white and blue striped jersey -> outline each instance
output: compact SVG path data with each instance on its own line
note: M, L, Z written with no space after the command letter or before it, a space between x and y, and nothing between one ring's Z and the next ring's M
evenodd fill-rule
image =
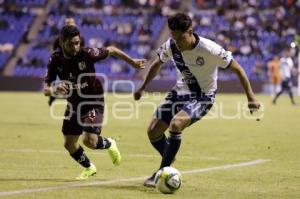
M177 68L177 83L173 89L180 95L190 94L193 92L197 93L202 92L208 94L214 93L217 88L218 68L227 68L233 59L231 51L227 51L219 45L212 41L194 34L196 39L196 45L194 49L187 51L180 52L176 46L174 40L170 38L156 51L162 63L172 60L174 64Z
M292 74L292 70L294 66L294 65L293 61L291 57L283 57L281 58L280 59L280 68L281 76L283 80L287 80L291 78Z

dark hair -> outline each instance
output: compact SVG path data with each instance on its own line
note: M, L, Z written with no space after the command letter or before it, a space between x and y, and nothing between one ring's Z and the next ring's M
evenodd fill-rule
M63 26L63 28L61 30L60 34L60 38L64 41L68 39L70 39L76 36L80 36L80 33L79 29L75 26L65 25L67 26Z
M192 25L192 21L190 17L186 14L182 13L178 13L174 15L169 17L168 20L168 26L171 31L175 31L176 30L184 32L188 30Z

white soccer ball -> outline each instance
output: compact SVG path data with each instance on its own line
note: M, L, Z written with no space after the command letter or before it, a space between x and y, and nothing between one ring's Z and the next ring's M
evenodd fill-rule
M182 181L182 176L180 172L176 169L172 167L164 167L157 172L156 177L156 188L161 192L165 194L171 194L178 190L180 188Z

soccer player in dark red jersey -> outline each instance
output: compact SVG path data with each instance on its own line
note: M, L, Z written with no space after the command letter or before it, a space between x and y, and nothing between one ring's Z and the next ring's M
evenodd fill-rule
M65 113L65 117L63 121L62 130L64 137L64 145L66 149L70 154L72 158L84 167L83 171L76 179L83 180L88 178L96 173L96 169L95 165L91 163L89 159L85 153L83 148L79 145L78 140L81 134L83 135L83 142L86 147L93 149L107 149L114 165L119 165L121 161L121 156L115 141L111 138L106 138L100 135L102 126L104 107L103 89L100 80L96 78L94 63L104 59L111 55L123 60L137 69L144 68L145 60L141 59L133 59L125 53L117 48L112 46L105 48L85 48L81 47L81 39L80 32L76 26L64 26L61 31L59 41L61 49L53 53L47 66L47 73L45 78L44 93L46 96L62 94L66 96L68 103ZM55 85L54 83L57 77L61 82Z
M66 19L65 17L64 23L65 27L66 25L73 26L77 26L74 18L72 17L67 17ZM61 50L61 48L59 42L59 35L54 41L52 48L53 51L60 50ZM54 96L49 96L48 105L51 106L56 99ZM82 37L80 37L81 41L81 47L84 47L85 43L84 38Z

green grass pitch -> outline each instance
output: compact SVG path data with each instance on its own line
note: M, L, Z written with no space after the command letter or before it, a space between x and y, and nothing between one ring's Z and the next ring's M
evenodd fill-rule
M0 198L45 199L72 198L99 199L150 199L154 198L191 199L239 199L300 198L300 106L292 106L287 96L282 96L275 107L271 102L271 97L261 95L257 96L264 106L263 111L248 119L242 105L247 101L244 95L228 95L218 94L216 104L207 118L186 129L183 134L183 141L174 166L181 171L188 171L196 169L208 169L206 172L184 173L182 187L173 195L163 195L156 190L147 188L142 185L144 177L149 176L159 166L160 158L148 141L146 133L147 126L152 116L154 106L162 101L163 97L156 94L143 98L141 102L135 103L130 95L124 94L116 96L110 94L106 95L107 114L107 121L101 134L105 136L118 138L118 144L122 154L123 162L119 167L114 167L111 162L106 151L96 151L85 149L88 155L98 169L97 175L84 182L74 180L81 170L80 166L72 160L63 147L63 137L61 131L61 120L53 120L50 116L46 98L40 93L29 93L1 92L0 100ZM254 161L257 160L271 160L260 164L224 169L208 170L211 168ZM63 113L63 101L59 100L54 109L55 115ZM255 121L259 114L263 114L263 118L259 121ZM299 96L295 101L300 102Z

